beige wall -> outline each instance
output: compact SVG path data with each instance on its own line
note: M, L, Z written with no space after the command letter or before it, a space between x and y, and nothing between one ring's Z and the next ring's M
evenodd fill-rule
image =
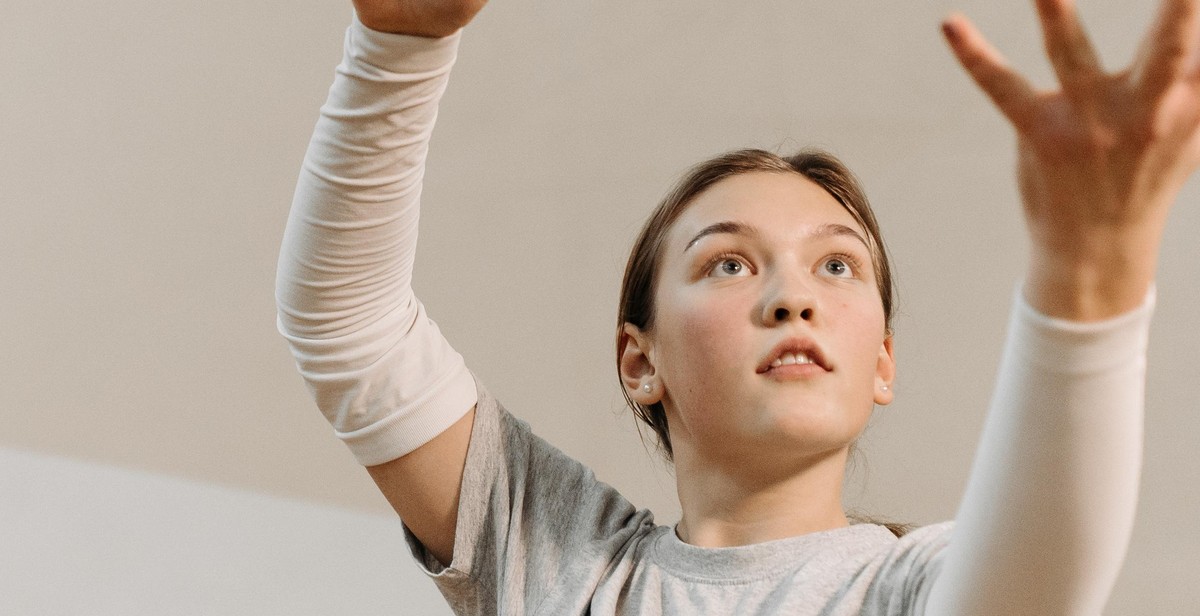
M717 151L750 145L787 149L815 143L840 153L862 176L875 202L901 276L898 401L876 415L851 492L853 504L890 517L927 523L952 516L968 471L1023 253L1007 128L957 68L937 37L937 19L956 6L969 12L1018 65L1049 85L1031 9L1023 2L609 2L495 1L469 31L443 110L430 165L416 288L443 329L493 391L540 432L668 522L676 513L671 476L644 451L619 400L610 351L618 276L639 220L685 166ZM5 201L0 229L0 380L1 446L222 484L384 515L389 511L313 407L274 328L273 277L276 252L300 158L338 57L349 4L336 0L257 3L126 0L77 4L51 15L42 2L8 0L0 23L0 191ZM1200 331L1192 325L1200 264L1192 237L1200 230L1197 183L1190 184L1168 232L1151 354L1144 494L1131 554L1109 614L1186 613L1193 603L1181 591L1200 568L1199 418L1194 401ZM1091 27L1113 64L1130 56L1154 3L1080 0Z

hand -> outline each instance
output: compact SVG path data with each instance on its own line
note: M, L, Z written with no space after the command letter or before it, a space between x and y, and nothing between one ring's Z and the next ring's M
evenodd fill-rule
M443 37L452 34L468 24L483 7L487 0L352 0L360 21L367 27L377 31L431 37Z
M942 31L961 64L1013 125L1018 137L1018 180L1034 249L1024 292L1033 306L1049 315L1080 320L1102 319L1140 306L1152 281L1164 222L1181 186L1200 163L1200 69L1197 62L1200 33L1200 0L1165 0L1130 69L1106 74L1077 16L1073 0L1036 0L1047 52L1062 90L1039 93L1028 84L962 15L946 19Z

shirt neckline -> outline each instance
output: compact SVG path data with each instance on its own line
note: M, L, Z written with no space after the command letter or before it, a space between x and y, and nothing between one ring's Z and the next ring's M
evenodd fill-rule
M663 531L655 542L655 559L659 565L679 575L701 581L735 583L775 572L794 569L809 561L830 556L830 552L846 553L874 547L886 548L898 540L887 528L873 524L853 524L853 525L743 546L713 548L691 545L678 538L675 525L660 527Z

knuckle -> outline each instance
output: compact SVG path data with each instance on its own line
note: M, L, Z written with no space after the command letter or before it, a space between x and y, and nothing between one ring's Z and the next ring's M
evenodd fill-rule
M1111 126L1096 123L1088 126L1083 134L1081 142L1082 149L1088 152L1098 154L1105 154L1116 149L1124 139L1124 136L1118 134Z
M1184 61L1190 53L1191 49L1187 40L1178 37L1168 36L1161 36L1156 39L1155 44L1156 49L1154 55L1163 59L1164 65L1173 68Z
M1042 155L1051 160L1063 163L1102 160L1108 159L1115 151L1129 147L1128 137L1109 126L1097 123L1088 123L1075 129L1042 135L1040 148Z
M1123 149L1129 152L1141 152L1146 150L1154 143L1161 141L1162 137L1152 123L1138 123L1127 127L1121 136L1121 145Z

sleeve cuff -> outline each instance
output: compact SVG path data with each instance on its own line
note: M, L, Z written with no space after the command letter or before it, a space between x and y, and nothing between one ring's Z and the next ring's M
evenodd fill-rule
M1014 341L1021 357L1045 370L1067 373L1090 373L1109 369L1117 365L1132 362L1145 363L1149 329L1155 303L1155 288L1152 286L1141 306L1131 311L1105 320L1092 322L1079 322L1048 316L1034 309L1024 298L1018 285L1010 327Z
M386 73L403 74L417 74L447 71L456 58L461 30L444 38L433 38L376 31L363 25L356 14L346 34L346 48L348 56L365 65Z
M464 416L477 402L477 386L473 376L463 365L452 371L448 379L437 387L432 395L415 406L411 411L401 414L394 414L365 428L351 432L335 432L350 450L358 463L364 466L373 466L400 458L435 438Z

